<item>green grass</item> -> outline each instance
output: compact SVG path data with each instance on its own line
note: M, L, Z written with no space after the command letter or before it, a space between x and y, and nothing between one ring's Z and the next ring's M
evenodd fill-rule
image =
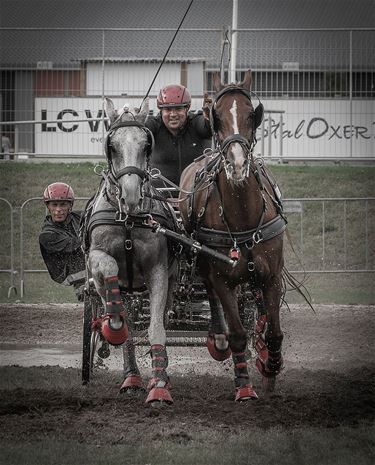
M48 433L30 441L22 443L14 442L0 445L0 465L116 465L120 464L133 465L225 465L229 463L235 465L293 465L297 464L312 465L372 465L375 455L375 427L370 425L361 425L354 429L342 427L330 429L296 429L288 432L279 428L273 428L267 431L257 429L234 436L229 433L215 434L205 437L201 434L196 438L194 434L172 438L168 440L154 440L151 444L136 445L129 443L123 438L116 444L100 445L49 438Z
M297 213L288 215L289 225L294 247L307 270L338 269L358 270L375 268L375 243L371 239L375 234L375 203L369 203L367 217L367 228L368 254L365 247L366 236L363 204L356 202L347 202L345 226L343 203L330 202L325 204L326 222L324 228L321 220L322 205L314 203L303 204L303 248L301 244L301 216ZM8 199L16 209L14 213L15 241L15 263L18 270L20 263L20 206L29 198L40 197L46 185L57 180L71 184L77 197L89 197L94 194L100 179L94 172L94 165L90 163L51 163L3 162L0 166L0 198ZM375 195L375 166L330 166L272 165L271 169L282 189L284 198L310 198L323 197L330 198L371 197ZM315 302L330 303L374 303L373 274L365 273L359 274L311 275L307 284ZM39 252L38 235L46 212L42 201L35 200L24 206L24 264L26 269L45 269ZM73 292L52 282L47 274L27 273L25 277L25 302L66 302L75 301ZM10 211L4 203L0 201L0 269L10 269ZM8 301L9 274L1 273L0 278L0 302ZM298 260L288 243L286 249L286 263L290 270L302 269ZM80 201L74 206L78 209L83 208L85 201ZM20 276L15 276L15 283L20 290ZM288 296L288 301L298 300L291 292ZM347 235L346 246L343 239L344 227ZM14 301L20 298L12 293L10 300ZM322 246L324 229L324 251Z

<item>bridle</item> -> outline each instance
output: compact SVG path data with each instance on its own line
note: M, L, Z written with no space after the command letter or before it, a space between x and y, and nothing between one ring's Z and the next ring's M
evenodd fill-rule
M228 150L231 144L238 143L245 154L245 160L244 164L246 168L246 176L248 176L251 162L253 158L253 151L257 141L256 138L256 128L260 125L263 118L264 108L257 95L253 92L235 85L230 85L223 88L216 96L210 110L210 125L214 138L216 149L220 154L228 178L229 169L232 163L227 158ZM218 125L216 111L217 102L226 94L236 92L245 95L252 105L251 96L252 94L258 99L259 104L250 114L253 124L251 140L239 134L232 134L226 138L221 142L218 136Z
M122 121L121 116L110 126L105 145L108 166L107 179L111 186L115 187L116 198L120 212L122 211L120 199L121 199L122 191L121 186L119 183L119 179L126 175L137 175L141 180L141 200L144 196L144 184L149 178L149 162L154 144L154 138L152 132L143 124L135 120ZM114 151L111 142L111 138L118 129L125 127L137 127L147 135L147 143L144 150L146 158L146 169L141 169L136 166L127 166L119 170L116 170L113 164L112 156Z

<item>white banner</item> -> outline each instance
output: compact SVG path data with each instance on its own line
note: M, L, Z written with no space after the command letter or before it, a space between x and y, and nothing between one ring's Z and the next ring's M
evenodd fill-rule
M282 117L283 157L349 157L351 148L353 157L375 157L375 102L358 100L352 101L352 122L350 118L350 102L345 100L263 100L266 109L264 127L264 155L280 156L280 114L271 112L271 120L266 110L284 111ZM42 154L100 155L102 151L102 142L109 125L100 121L78 121L93 118L102 118L102 98L35 98L35 119L47 122L35 125L35 153ZM138 106L142 103L139 98L113 98L116 108L122 108L125 104ZM193 99L192 110L201 109L202 99ZM150 99L150 109L157 112L155 98ZM259 129L256 153L260 153L261 147ZM57 123L49 123L49 121L62 119Z

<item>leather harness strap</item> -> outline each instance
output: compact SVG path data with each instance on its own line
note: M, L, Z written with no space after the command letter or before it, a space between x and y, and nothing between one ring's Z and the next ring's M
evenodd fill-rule
M200 242L211 247L231 247L234 239L238 245L245 245L248 249L252 249L255 244L269 240L281 234L286 228L286 220L281 215L277 215L274 219L264 224L262 224L260 228L255 228L247 231L235 232L229 232L202 227L201 226L197 232L196 239Z

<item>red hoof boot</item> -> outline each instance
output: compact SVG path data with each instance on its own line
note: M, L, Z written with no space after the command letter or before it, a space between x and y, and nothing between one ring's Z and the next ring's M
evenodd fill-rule
M115 314L107 313L103 318L101 328L101 333L105 340L110 344L115 346L124 344L128 338L128 327L125 320L123 311L119 314Z
M133 391L141 391L139 390L145 391L143 385L141 376L139 375L132 374L132 375L127 376L123 382L120 388L120 392Z
M216 347L214 335L210 333L207 337L206 344L208 350L213 359L217 360L218 361L223 361L227 359L231 356L231 350L228 344L228 348L224 350L220 350Z
M166 387L155 387L150 390L146 400L146 403L152 404L155 403L165 403L169 405L174 403L171 395L169 391Z
M243 402L245 401L258 399L258 397L255 391L252 386L252 385L248 384L238 388L236 388L236 392L235 401L238 402Z

